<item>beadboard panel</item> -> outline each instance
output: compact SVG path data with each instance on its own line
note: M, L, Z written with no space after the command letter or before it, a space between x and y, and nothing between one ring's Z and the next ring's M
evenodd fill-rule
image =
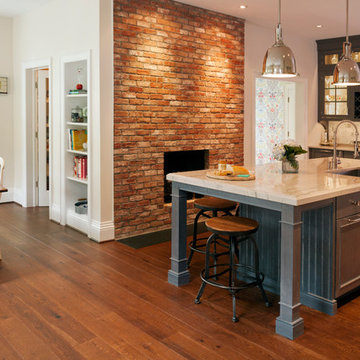
M333 203L322 207L302 212L302 246L301 273L301 303L332 315L336 312L336 302L334 298L334 248L335 244L334 229L335 224ZM280 283L280 239L281 235L280 218L280 212L248 205L240 204L240 216L249 217L258 221L260 225L258 231L254 236L258 245L260 258L260 271L265 274L264 287L268 290L278 294ZM239 258L242 263L253 266L253 249L249 240L239 245Z

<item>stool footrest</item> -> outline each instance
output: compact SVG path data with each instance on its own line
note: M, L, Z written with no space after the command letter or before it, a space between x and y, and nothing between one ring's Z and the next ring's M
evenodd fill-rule
M217 281L212 280L212 278L217 278L229 272L231 268L226 268L226 269L218 273L213 274L206 277L205 274L205 269L202 270L200 274L200 279L201 277L202 281L212 286L228 290L228 291L237 293L239 291L250 287L254 287L262 284L262 283L264 279L264 275L261 273L258 275L262 276L257 279L253 279L254 281L246 283L242 285L238 286L233 285L235 286L226 285L222 284ZM229 264L218 264L216 265L209 266L209 270L211 268L216 268L226 266Z

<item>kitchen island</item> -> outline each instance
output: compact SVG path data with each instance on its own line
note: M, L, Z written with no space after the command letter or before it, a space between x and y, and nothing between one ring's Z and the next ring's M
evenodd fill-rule
M351 257L355 252L346 248L346 241L341 244L335 239L342 234L337 227L337 223L360 209L360 177L340 174L346 170L360 168L360 160L344 159L336 174L328 169L328 158L301 161L299 174L281 174L281 163L276 163L255 167L256 180L250 181L232 181L211 179L206 176L207 170L168 174L167 179L172 182L172 209L171 268L168 274L168 281L178 287L189 282L190 274L186 267L186 224L187 192L213 196L239 202L241 215L257 219L260 223L260 231L257 239L261 255L262 269L268 279L267 288L280 294L280 313L276 321L276 333L291 339L298 337L304 330L304 323L299 314L301 303L330 314L336 314L336 296L341 295L358 284L359 279L353 273L352 266L342 257L344 253ZM344 226L356 224L356 220L350 219ZM346 267L343 272L338 272L342 261Z

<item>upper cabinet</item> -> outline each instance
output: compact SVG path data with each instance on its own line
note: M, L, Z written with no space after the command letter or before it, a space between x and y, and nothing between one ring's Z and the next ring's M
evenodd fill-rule
M327 120L341 120L346 119L355 120L360 120L360 86L342 87L335 87L333 84L333 75L334 69L342 54L342 48L345 38L333 38L335 39L317 40L318 54L318 121ZM360 36L352 36L349 41L352 43L353 59L360 63Z

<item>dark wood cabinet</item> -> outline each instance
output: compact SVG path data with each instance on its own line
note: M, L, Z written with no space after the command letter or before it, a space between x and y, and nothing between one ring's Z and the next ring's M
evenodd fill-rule
M334 69L342 54L342 48L345 37L331 39L317 40L318 56L318 121L338 120L349 119L355 121L360 121L360 86L336 87L333 84L333 75ZM349 37L352 44L352 51L353 59L360 63L360 35Z

